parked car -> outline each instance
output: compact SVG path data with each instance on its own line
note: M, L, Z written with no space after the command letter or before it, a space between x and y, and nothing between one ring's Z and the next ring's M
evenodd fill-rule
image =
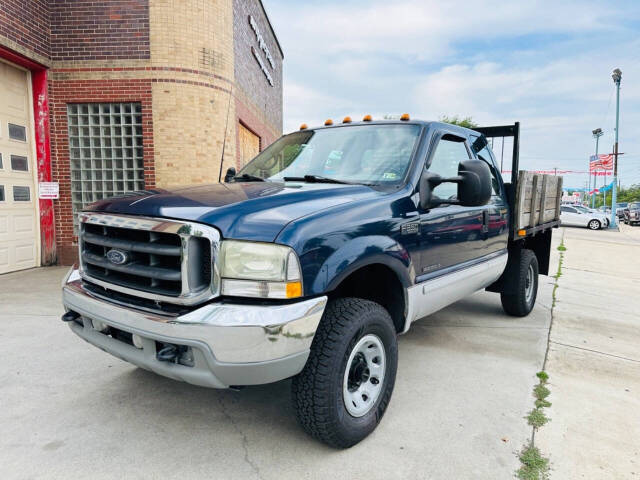
M583 213L590 214L596 214L598 217L603 219L605 225L603 225L608 227L608 226L610 222L609 216L596 210L597 209L593 209L580 205L573 205L573 209L574 208Z
M561 205L560 220L562 225L586 227L592 230L598 230L602 228L606 228L609 222L605 215L600 213L594 213L583 207L577 206Z
M548 274L552 228L558 226L559 211L548 209L562 193L562 177L518 171L517 153L512 164L512 184L504 185L486 136L512 136L517 147L519 124L472 130L438 122L411 121L406 117L398 121L363 122L308 128L281 137L238 172L229 168L226 183L150 191L103 200L88 207L79 217L80 265L70 271L63 283L64 322L82 339L126 361L164 376L201 386L223 388L270 383L292 377L293 407L304 430L333 447L348 448L376 429L391 399L398 363L397 335L407 332L413 322L483 288L500 294L504 312L514 316L527 316L535 304L539 274ZM534 184L545 186L541 194L525 201L525 192L535 190Z
M623 220L625 224L635 225L640 223L640 202L630 202L624 210L624 218Z
M610 216L611 212L611 208L609 207L602 206L598 208L597 211L604 214L608 216Z
M619 219L624 219L624 209L628 206L628 202L624 202L620 203L616 203L616 217Z

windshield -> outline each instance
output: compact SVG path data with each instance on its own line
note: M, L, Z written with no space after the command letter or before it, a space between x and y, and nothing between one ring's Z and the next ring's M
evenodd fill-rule
M242 169L237 176L259 177L266 180L279 181L292 177L301 179L305 176L317 176L352 183L375 184L392 184L402 182L410 165L412 155L420 133L420 125L366 125L302 131L285 136L275 142Z
M584 213L590 213L590 209L587 208L582 206L577 206L577 205L573 207L580 211Z
M636 210L640 209L640 203L630 203L628 206L629 209L632 210Z

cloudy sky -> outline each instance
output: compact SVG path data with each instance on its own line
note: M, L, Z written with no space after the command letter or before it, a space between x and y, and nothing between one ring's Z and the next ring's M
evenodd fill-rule
M284 92L285 133L297 128L300 123L319 124L327 118L341 119L345 115L357 117L370 112L374 117L409 112L413 118L436 120L443 115L471 116L481 126L522 122L521 167L532 169L566 169L584 171L596 144L590 132L598 126L606 132L600 141L600 154L612 151L615 122L615 89L610 74L615 67L622 69L620 145L620 176L623 184L640 183L640 1L578 1L546 2L523 1L341 0L263 0L285 53ZM585 186L587 175L565 176L565 186ZM502 145L493 145L499 159Z

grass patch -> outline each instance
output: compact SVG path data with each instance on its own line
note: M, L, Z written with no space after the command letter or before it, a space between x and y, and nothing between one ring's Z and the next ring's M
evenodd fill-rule
M540 400L544 400L545 399L550 395L550 391L547 387L542 384L537 384L534 388L533 392L536 399Z
M550 407L552 404L546 400L541 399L537 399L535 402L536 409L537 408L543 408Z
M521 468L516 473L518 478L522 480L544 480L548 479L549 465L549 460L543 457L535 446L529 445L522 450L519 455L519 458L522 464Z
M548 379L549 378L547 373L545 371L541 371L537 373L536 374L536 375L542 384L547 383Z
M529 413L527 417L528 424L537 429L538 429L550 421L546 416L543 410L543 406L539 408L536 408Z

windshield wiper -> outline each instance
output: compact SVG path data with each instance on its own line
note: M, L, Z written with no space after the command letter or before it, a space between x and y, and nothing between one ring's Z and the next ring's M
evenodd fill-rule
M252 175L245 173L241 174L243 175L237 175L233 177L234 180L247 181L253 181L262 182L266 181L264 178Z
M283 177L283 181L303 181L309 183L323 183L342 184L346 184L353 185L354 183L337 179L330 178L317 175L305 175L301 177Z

